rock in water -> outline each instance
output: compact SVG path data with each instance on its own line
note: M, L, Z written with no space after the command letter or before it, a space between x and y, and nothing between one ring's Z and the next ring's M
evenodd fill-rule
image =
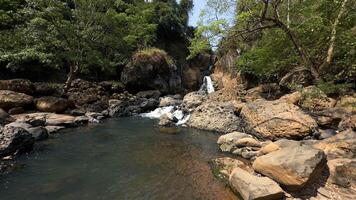
M60 113L66 110L69 106L69 101L65 99L56 97L43 97L35 100L36 106L39 111L46 112L51 112Z
M33 97L30 96L22 93L19 93L7 90L0 90L0 108L2 108L6 110L17 107L23 107L30 106L33 102Z
M244 120L246 124L246 128L257 137L265 139L270 139L275 140L280 138L297 139L301 139L309 135L313 130L317 128L317 124L315 120L311 117L303 112L296 106L290 103L283 101L273 101L258 100L247 104L243 107L241 111L241 115Z
M194 112L192 113L190 118L187 124L191 127L206 130L219 132L224 133L230 133L230 132L242 130L241 120L235 113L235 108L232 103L211 102L207 102L196 108Z
M230 185L237 193L239 193L244 200L278 200L283 198L284 192L278 184L269 178L265 177L260 177L253 175L246 171L240 168L235 168L232 173L229 179Z
M18 153L25 152L31 150L35 141L31 134L26 131L26 130L22 128L9 126L5 126L3 130L2 134L0 134L0 157L3 157L11 155L15 153L20 152Z
M251 137L250 135L243 133L237 132L234 132L220 136L217 142L220 146L220 149L224 152L232 152L235 148L236 150L236 145L237 141L243 138L247 138Z
M321 151L315 149L308 145L297 144L297 141L296 144L288 145L288 147L284 147L281 144L281 149L257 158L254 162L253 165L254 170L262 174L271 178L281 184L286 186L289 190L293 191L298 190L302 188L306 185L308 181L318 176L326 165L326 158L325 154Z

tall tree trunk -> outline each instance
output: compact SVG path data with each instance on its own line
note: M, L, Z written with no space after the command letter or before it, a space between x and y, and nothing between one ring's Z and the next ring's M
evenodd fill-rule
M313 63L310 59L307 53L297 38L294 32L283 23L284 22L278 21L277 24L288 36L292 42L294 46L302 60L303 63L307 69L309 69L312 75L317 81L320 80L320 76L319 73L315 67Z
M319 71L322 72L326 70L331 64L333 59L334 53L335 44L337 31L337 26L339 25L340 21L346 10L346 5L348 1L349 0L344 0L342 3L339 13L333 24L332 29L329 45L325 62L320 66Z
M70 64L70 68L69 72L67 76L67 81L65 83L64 90L65 94L70 89L72 82L75 78L76 74L77 75L79 68L78 64L77 63L74 63Z

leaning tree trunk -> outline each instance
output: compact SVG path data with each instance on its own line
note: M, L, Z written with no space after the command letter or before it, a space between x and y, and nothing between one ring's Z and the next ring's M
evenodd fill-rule
M70 68L69 72L67 76L67 79L65 83L64 90L65 94L70 89L72 82L75 78L76 74L77 75L79 68L78 64L70 64Z
M321 72L326 71L327 68L331 65L334 55L334 50L336 38L337 30L337 26L339 25L340 21L346 10L346 5L348 1L349 0L344 0L342 3L339 13L333 24L332 29L329 45L325 62L320 66L319 71Z

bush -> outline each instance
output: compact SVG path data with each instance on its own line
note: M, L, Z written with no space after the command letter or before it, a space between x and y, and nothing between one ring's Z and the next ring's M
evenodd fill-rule
M156 64L161 65L161 64L174 65L174 62L172 58L163 50L156 48L145 48L147 49L140 50L136 52L133 56L133 61L134 65L138 65L142 63L156 65Z

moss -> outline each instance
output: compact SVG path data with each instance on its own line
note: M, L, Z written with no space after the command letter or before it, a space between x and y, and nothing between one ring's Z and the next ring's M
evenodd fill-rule
M133 56L133 60L134 64L146 63L155 64L165 63L169 65L174 65L174 62L172 58L163 50L156 48L147 48L136 52Z

